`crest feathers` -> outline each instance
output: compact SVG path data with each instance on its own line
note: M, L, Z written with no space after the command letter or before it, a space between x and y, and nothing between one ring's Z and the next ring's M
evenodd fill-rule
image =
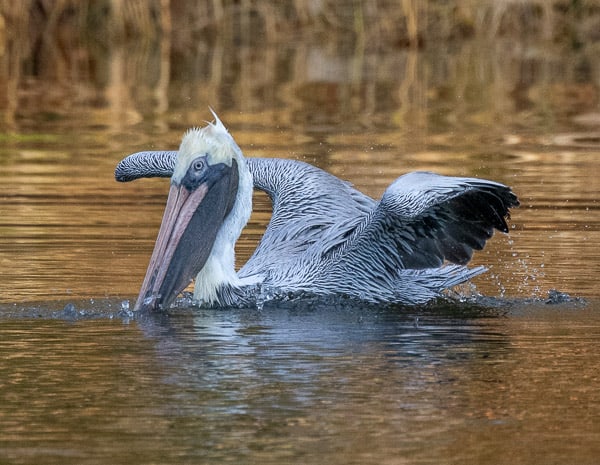
M213 123L209 123L216 129L218 129L223 131L227 133L228 132L226 128L219 118L215 111L210 107L209 108L209 109L214 118L215 122Z

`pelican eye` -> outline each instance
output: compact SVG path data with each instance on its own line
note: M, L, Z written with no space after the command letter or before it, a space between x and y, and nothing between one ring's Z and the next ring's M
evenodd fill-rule
M205 157L206 156L199 156L190 162L189 166L185 175L181 181L181 184L185 186L189 191L196 189L200 183L206 181L208 175L210 174L209 165Z
M205 166L205 162L203 159L199 158L195 160L194 159L192 166L193 170L197 172L200 172L204 170Z

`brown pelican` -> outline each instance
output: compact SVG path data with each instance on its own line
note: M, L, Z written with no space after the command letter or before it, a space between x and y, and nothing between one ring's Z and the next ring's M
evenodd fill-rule
M115 174L118 181L157 176L171 177L170 189L158 237L136 305L134 310L167 308L195 277L194 298L203 306L242 306L250 304L266 289L287 293L307 293L319 295L344 295L372 302L422 303L439 296L443 290L466 281L485 271L484 267L466 268L474 249L481 250L495 229L506 232L509 209L520 204L509 187L488 180L443 176L428 172L413 172L400 177L389 186L379 201L366 196L335 176L306 163L286 159L246 158L218 117L202 129L191 129L184 136L177 152L140 152L127 157L118 164ZM273 213L265 233L249 261L236 273L234 266L234 246L250 216L253 187L265 191L272 199Z

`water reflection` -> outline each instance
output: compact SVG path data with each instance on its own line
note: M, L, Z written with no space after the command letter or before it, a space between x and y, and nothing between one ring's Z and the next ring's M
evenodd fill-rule
M550 129L572 118L580 124L598 115L597 56L594 52L594 34L581 25L595 19L592 7L589 17L579 11L536 5L546 13L528 15L527 23L514 19L529 5L482 3L458 15L451 5L422 7L416 4L366 6L344 1L331 10L325 3L312 5L307 14L300 1L287 5L289 20L278 7L220 2L214 11L202 1L179 5L136 3L135 7L117 2L104 9L84 1L81 5L50 4L28 15L29 4L2 7L3 17L9 26L0 79L8 90L3 97L4 124L13 129L34 127L40 121L49 126L101 128L117 135L125 128L144 124L160 134L205 119L208 102L220 111L252 113L256 121L318 133L344 122L347 129L412 127L407 142L432 132L459 130L467 135L475 128L486 127L488 136L500 137L525 125ZM469 32L464 38L449 22L462 20ZM577 47L568 41L569 24L575 33L583 36ZM489 24L491 18L507 27L517 28L512 32ZM407 21L416 27L401 28ZM290 33L297 39L290 45Z
M469 307L443 304L426 309L301 306L282 303L257 311L180 309L169 314L151 314L128 324L115 320L4 319L0 324L0 377L2 456L12 462L84 463L111 459L111 463L140 463L146 460L174 463L195 460L214 464L225 460L268 463L380 463L390 460L453 462L454 458L480 462L503 454L502 445L510 442L517 463L527 463L527 457L563 457L566 450L580 464L597 452L597 433L592 424L598 403L597 376L588 361L600 357L593 342L600 334L600 323L595 312L564 306ZM555 434L573 434L575 425L586 425L572 447L561 441L545 445ZM528 438L521 444L515 437Z
M103 157L82 145L58 151L61 138L48 149L32 152L17 148L7 150L1 190L3 195L0 244L5 290L0 297L4 301L35 300L41 297L97 297L109 296L130 297L137 292L156 236L166 196L167 181L150 180L121 186L113 181L114 164L122 151ZM448 148L400 154L391 144L366 149L357 142L344 142L341 137L328 143L325 155L313 158L315 162L334 174L349 180L367 194L378 197L395 177L411 169L426 169L453 175L472 175L495 179L513 186L522 201L522 207L513 213L511 236L496 235L484 251L475 255L475 263L491 266L497 279L480 279L476 282L483 292L498 295L498 280L510 295L520 294L526 297L555 288L580 296L596 296L595 267L599 260L597 249L600 227L596 195L596 156L594 152L502 152L498 155L465 154ZM252 220L238 246L239 264L249 256L269 218L270 205L265 196L256 196ZM263 133L264 141L273 139L274 149L258 149L247 141L261 133L259 129L249 132L233 127L232 131L249 156L270 154L294 156L281 147L274 146L282 140L277 134ZM389 137L385 133L371 137Z
M0 156L2 166L0 255L6 275L2 301L56 297L132 296L137 290L155 237L166 192L165 182L151 181L122 186L113 182L112 171L116 162L126 153L149 148L175 148L184 129L208 118L207 105L215 106L248 156L276 156L306 159L351 182L368 194L377 198L396 176L415 169L491 178L513 186L525 205L514 213L511 240L498 236L475 261L493 266L496 278L477 281L483 292L531 295L554 288L586 296L597 295L594 279L599 223L596 192L598 141L597 56L583 49L541 48L537 41L525 44L506 34L491 41L483 24L474 21L477 40L441 41L434 46L418 48L386 44L375 47L355 38L342 48L344 35L332 35L325 40L301 40L296 43L269 41L259 47L240 32L199 33L194 47L184 45L185 30L163 26L172 32L149 41L97 42L77 41L60 56L58 42L44 42L36 55L28 47L12 47L0 60L25 60L25 74L8 75L7 80L15 91L3 109L6 124ZM239 245L239 264L248 256L268 218L268 202L259 197L250 227ZM184 22L198 14L183 7L173 7L173 17ZM59 20L68 23L68 34L79 35L68 15ZM496 18L513 14L508 7L495 12ZM415 14L436 17L438 10L420 11ZM547 21L560 21L558 13Z
M598 206L599 102L596 10L586 2L564 4L521 2L479 2L468 9L452 3L402 2L402 6L352 2L310 2L287 3L289 16L269 2L111 2L124 10L100 9L104 2L5 2L0 8L0 364L0 462L21 463L374 463L594 463L600 455L598 369L600 363L597 270L600 263L600 210ZM207 106L213 105L247 155L290 157L315 163L377 198L396 176L417 169L494 179L513 186L523 203L513 214L511 236L497 235L473 262L490 266L490 273L476 280L477 291L500 298L492 305L424 308L358 308L346 305L272 306L259 311L206 311L181 309L136 320L124 318L120 302L137 294L159 228L168 182L154 179L121 186L113 181L114 166L125 154L145 149L175 149L184 129L210 118ZM270 215L266 196L256 196L254 215L238 246L238 264L250 255ZM552 306L527 300L554 288L591 299L586 308L572 303ZM19 13L33 5L34 15Z

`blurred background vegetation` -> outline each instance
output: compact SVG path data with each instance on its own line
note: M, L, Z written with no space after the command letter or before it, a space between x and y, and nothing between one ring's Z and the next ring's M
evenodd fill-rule
M249 111L264 111L284 105L297 106L297 99L323 104L324 111L357 113L387 105L408 108L433 97L471 88L473 79L497 81L498 93L487 96L498 114L504 113L501 101L510 95L512 107L547 98L549 106L592 107L598 104L600 65L600 2L596 0L350 0L346 1L314 0L0 0L0 128L11 130L38 121L83 116L102 124L130 124L163 113L186 101L190 110L197 105L205 117L207 104ZM544 82L544 98L532 83ZM429 56L425 70L419 60L425 53ZM360 86L366 81L375 81L375 86ZM575 57L565 65L566 54ZM452 61L464 63L459 69Z

